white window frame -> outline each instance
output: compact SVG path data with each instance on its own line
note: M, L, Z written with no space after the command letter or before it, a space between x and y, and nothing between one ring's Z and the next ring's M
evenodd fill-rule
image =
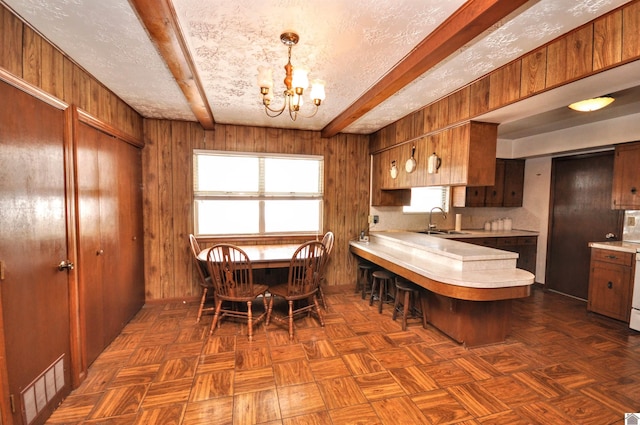
M407 206L403 206L403 213L407 214L420 213L429 213L433 207L441 207L445 212L449 212L450 200L450 187L446 186L432 186L430 187L420 187L411 189L411 204ZM440 202L432 205L422 205L418 202L416 202L417 198L420 197L423 190L435 191L439 190L440 192L439 196Z
M193 211L194 235L201 237L210 237L223 236L227 237L240 236L272 236L283 235L292 236L296 235L317 234L321 232L323 221L324 157L320 155L306 155L271 153L240 152L193 149ZM259 176L258 190L254 192L214 191L198 191L198 182L197 159L199 155L210 155L222 157L237 157L258 158ZM201 233L199 227L199 216L198 205L201 200L213 200L217 201L234 200L259 200L258 232L252 232L228 234L213 234ZM266 158L318 161L318 190L314 192L290 192L268 193L265 189L265 168L264 163ZM304 200L318 200L318 218L317 229L285 232L265 232L265 207L268 201L285 200L289 201Z

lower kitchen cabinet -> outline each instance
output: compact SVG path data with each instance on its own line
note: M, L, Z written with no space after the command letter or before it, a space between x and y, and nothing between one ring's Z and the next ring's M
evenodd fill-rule
M630 316L633 286L634 260L634 254L606 249L592 248L591 255L588 300L587 310L616 319L628 322Z
M537 236L505 236L503 237L491 237L469 238L454 238L458 241L499 249L518 253L519 255L516 266L517 268L525 270L535 274L536 270L537 242Z

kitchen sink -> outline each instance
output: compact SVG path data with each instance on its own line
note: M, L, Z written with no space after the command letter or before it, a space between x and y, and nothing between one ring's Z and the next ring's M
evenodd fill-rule
M419 231L418 233L430 235L461 235L468 234L468 232L459 231L453 230L425 230L423 231Z

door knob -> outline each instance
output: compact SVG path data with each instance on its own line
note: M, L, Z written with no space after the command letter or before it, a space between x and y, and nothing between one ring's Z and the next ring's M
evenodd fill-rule
M68 270L73 270L74 268L74 264L71 262L67 260L62 260L57 266L59 271Z

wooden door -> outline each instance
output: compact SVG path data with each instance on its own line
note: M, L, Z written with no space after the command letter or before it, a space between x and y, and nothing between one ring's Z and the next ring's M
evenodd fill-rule
M81 291L80 311L85 335L85 349L87 365L91 364L104 349L121 331L124 326L140 308L144 302L141 171L141 154L140 149L84 123L79 123L76 141L78 188L78 220L79 272Z
M103 147L100 152L102 157L105 153L114 160L110 162L115 166L112 170L113 176L114 198L117 202L112 211L113 216L106 218L108 222L117 223L117 228L110 229L115 243L113 256L105 256L112 278L105 276L105 298L108 302L104 310L110 312L105 329L107 339L109 343L118 335L129 320L134 316L144 303L144 277L142 207L142 170L140 149L116 138L103 135Z
M550 230L547 257L546 284L550 289L586 300L588 296L590 253L588 243L592 241L605 241L608 233L615 235L620 241L624 215L622 211L610 210L611 200L614 155L612 151L602 153L559 158L553 160L552 171L550 222Z
M103 264L104 246L102 242L101 227L101 201L100 180L99 139L94 138L90 126L79 123L76 144L78 223L79 248L78 253L78 271L82 289L80 306L86 364L88 366L95 360L105 347L103 330L104 314L102 298L103 294ZM92 283L87 286L86 282Z
M0 108L0 230L0 260L5 267L0 287L2 301L1 305L10 398L15 406L13 420L14 424L43 423L57 404L70 392L70 341L69 274L75 271L58 270L58 263L68 259L67 234L65 210L65 180L63 134L64 113L5 83L0 81L0 98L5 107Z

